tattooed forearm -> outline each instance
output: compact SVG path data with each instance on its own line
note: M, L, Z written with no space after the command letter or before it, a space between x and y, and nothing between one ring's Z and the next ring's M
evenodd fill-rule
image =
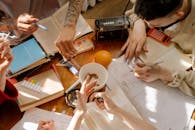
M83 2L83 0L69 0L69 4L68 11L65 18L65 26L68 25L72 25L76 24L78 18L81 11L82 6Z

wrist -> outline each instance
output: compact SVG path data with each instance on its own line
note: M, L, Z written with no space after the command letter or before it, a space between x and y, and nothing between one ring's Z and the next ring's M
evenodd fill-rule
M140 26L138 27L143 28L146 30L148 27L147 23L142 19L135 14L131 14L129 17L130 24L130 28L133 29L135 25L136 26Z
M84 116L86 112L81 110L76 110L75 115L82 117Z
M140 18L134 13L130 15L129 18L130 24L130 28L133 28L135 23L136 23L136 20L137 22Z

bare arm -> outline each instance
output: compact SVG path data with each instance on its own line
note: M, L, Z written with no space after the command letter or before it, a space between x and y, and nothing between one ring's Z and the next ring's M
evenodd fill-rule
M64 25L64 30L63 28L57 39L55 42L57 49L58 47L59 53L64 57L62 58L67 59L69 60L77 54L77 52L75 48L73 46L73 42L76 30L76 25L79 15L81 11L82 3L83 5L83 0L68 0L70 1L67 13L66 14Z
M121 118L125 125L126 124L130 129L137 130L156 130L156 128L150 124L143 120L138 118L131 114L132 113L127 112L119 107L109 98L108 97L105 93L97 93L96 97L102 97L104 101L103 102L103 107L102 105L101 109L104 109L110 113L114 114L115 115L116 115Z
M153 126L149 124L145 121L138 118L137 118L130 113L127 112L119 108L115 109L116 116L117 114L129 128L137 130L155 130L157 129Z
M4 91L6 82L6 72L13 59L13 55L11 51L11 48L9 46L9 42L6 40L1 38L0 41L0 90L3 91Z
M83 0L68 0L70 1L67 14L66 13L65 21L64 25L66 26L67 25L76 25L77 20L81 11L82 6L83 2Z
M94 90L95 85L96 87L96 81L91 83L89 83L91 79L90 76L87 76L87 77L80 90L80 92L77 92L77 103L76 108L77 106L76 112L73 117L67 129L68 130L79 130L81 122L84 116L87 111L87 107L86 106L87 100L89 96Z
M67 129L68 130L79 130L80 129L80 125L84 115L84 113L77 111L76 112L73 117Z

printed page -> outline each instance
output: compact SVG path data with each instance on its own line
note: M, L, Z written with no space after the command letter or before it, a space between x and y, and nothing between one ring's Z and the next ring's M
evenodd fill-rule
M55 44L55 42L57 38L60 33L60 31L58 27L56 25L53 19L51 18L53 17L49 17L49 18L44 19L39 22L41 24L42 24L47 27L48 30L47 31L40 29L39 29L33 33L33 34L37 40L41 45L47 54L49 56L54 54L59 51L58 50Z
M66 2L68 3L64 5L59 9L51 16L54 21L55 21L57 26L61 29L63 28L66 15L68 8L69 2Z
M80 16L79 14L79 17L77 21L76 30L75 39L76 39L84 35L93 31L92 28L91 28L81 14ZM55 12L53 16L52 16L55 21L57 25L60 29L63 29L64 25L64 21L65 21L66 14L68 7L68 3L66 4L57 11Z
M132 71L125 62L124 57L120 57L119 59L115 59L110 65L108 69L109 72L120 85L120 87L134 106L135 106L136 109L144 119L152 124L159 130L182 130L187 124L189 120L193 110L195 107L195 102L194 98L185 95L177 88L171 88L159 81L156 81L151 83L147 83L141 80L137 79Z
M50 112L42 109L36 108L32 108L34 109L31 109L25 112L24 116L23 117L11 130L37 130L38 126L38 123L41 121L54 120L55 124L55 130L66 130L67 126L68 127L70 120L71 122L72 117L61 113Z
M47 54L48 56L53 55L58 52L58 50L55 44L55 42L57 39L59 35L61 30L64 28L64 24L66 13L68 8L68 4L66 4L58 10L51 16L45 19L39 21L39 23L47 27L48 29L47 31L40 29L39 29L35 32L33 34L35 37L39 42ZM91 27L88 24L82 16L81 14L78 19L77 25L76 26L76 30L75 39L76 39L88 33L93 31Z
M80 37L93 31L93 30L86 21L83 17L84 16L80 15L77 22L76 29L75 39L76 39Z

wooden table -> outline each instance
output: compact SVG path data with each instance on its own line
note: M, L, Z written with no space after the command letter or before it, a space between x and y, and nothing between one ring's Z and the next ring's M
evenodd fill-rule
M121 47L124 42L120 41L96 41L93 33L88 35L88 37L92 39L94 43L96 49L80 54L74 58L81 66L87 63L92 62L93 62L95 52L99 51L100 50L106 50L110 52L111 52L113 58L117 57L119 53L119 51ZM12 101L8 101L1 105L0 108L0 130L6 130L11 128L18 120L22 118L23 113L21 113L18 107L16 102ZM64 96L63 96L59 98L37 107L50 111L52 111L61 112L65 110L67 115L72 113L72 109L69 109L71 108L67 106L65 101ZM71 86L71 85L79 78L75 76L65 68L63 67L57 67L58 72L65 90ZM54 64L58 62L58 58L54 58L48 63L44 65L39 69L39 73L47 70L50 68L51 64ZM94 26L94 20L88 20L88 21L93 28Z

